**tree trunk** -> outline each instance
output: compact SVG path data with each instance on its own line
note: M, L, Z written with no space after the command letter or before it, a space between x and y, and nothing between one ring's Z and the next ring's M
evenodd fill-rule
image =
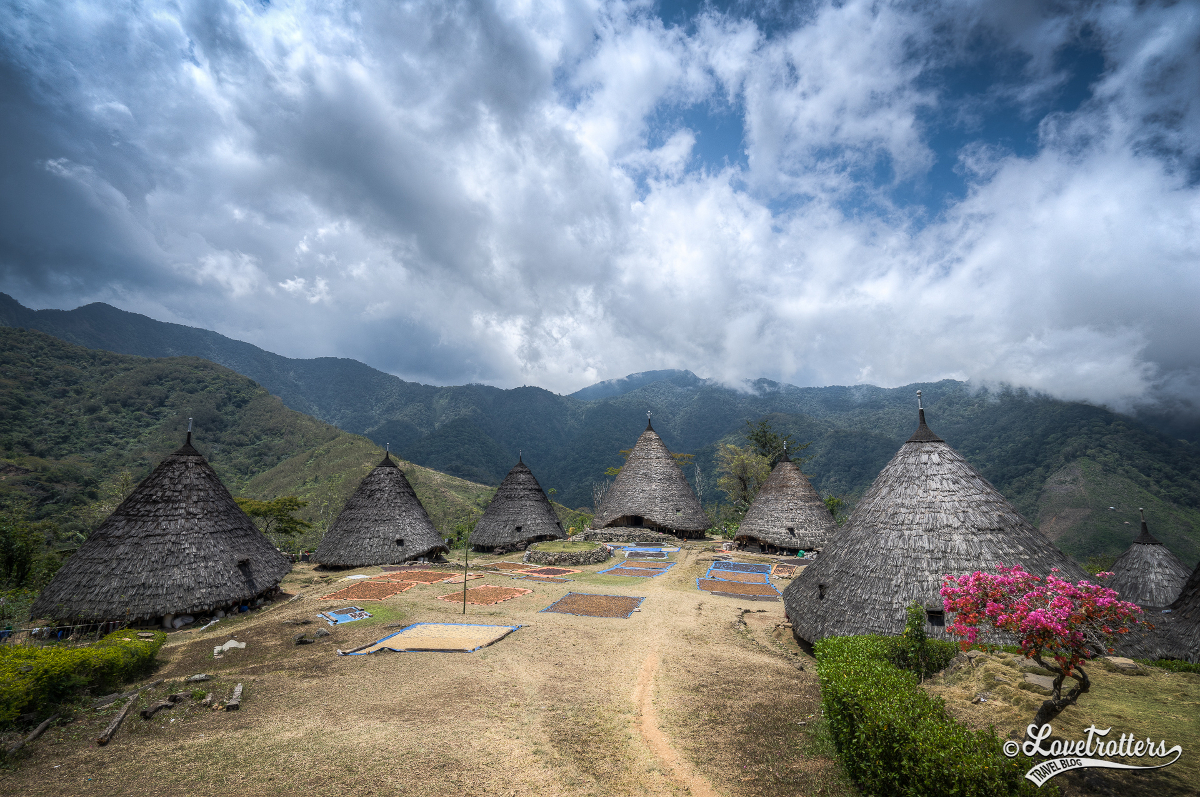
M1050 722L1062 711L1069 706L1075 704L1079 696L1089 691L1090 687L1090 681L1085 671L1080 667L1076 666L1073 671L1077 683L1064 697L1062 693L1062 686L1067 674L1061 668L1049 665L1041 659L1040 655L1034 655L1033 659L1040 667L1055 673L1052 697L1042 703L1032 722L1035 730Z

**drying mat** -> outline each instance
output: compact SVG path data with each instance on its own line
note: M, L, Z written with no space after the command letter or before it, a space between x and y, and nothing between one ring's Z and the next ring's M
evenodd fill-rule
M667 559L668 555L666 552L651 552L631 551L626 553L626 559L656 559L663 560Z
M424 570L381 574L371 578L374 582L404 582L430 584L445 581L456 576L455 572L447 571Z
M415 585L411 582L386 582L367 580L352 585L327 595L322 596L320 600L375 601L380 601L406 591Z
M637 561L629 561L627 560L615 566L643 569L665 570L670 568L676 564L675 562L659 562Z
M491 569L503 571L523 571L536 569L537 565L532 565L521 563L501 561L480 566L480 569Z
M514 575L510 576L515 580L527 580L548 583L571 583L572 579L563 578L551 576L525 575Z
M462 584L464 580L462 575L456 575L440 583L447 584ZM468 580L480 579L484 577L483 574L475 573L469 573L466 578Z
M777 564L772 567L771 575L777 577L792 577L796 574L798 569L803 566L790 564Z
M548 566L522 571L528 575L555 576L560 576L578 573L582 571L575 569L565 568L554 566Z
M737 596L779 596L778 592L771 584L752 584L701 578L697 578L698 589L706 591L724 593Z
M541 611L568 614L580 616L623 618L627 619L640 605L644 597L615 596L575 593L569 593Z
M638 568L615 567L604 571L599 571L599 574L608 574L616 576L647 578L652 578L660 575L666 571Z
M423 564L421 565L384 565L380 568L386 572L414 572L434 569L432 565Z
M482 585L478 587L467 589L465 593L467 603L474 605L493 605L532 592L532 590L523 588ZM439 600L461 603L465 594L461 591L445 595L437 596Z
M711 591L709 594L716 596L728 597L740 600L758 601L767 602L780 602L780 597L776 595L749 595L738 593L733 593L721 591Z
M503 638L521 626L499 626L441 623L416 623L371 644L346 652L339 650L338 655L364 655L384 650L396 652L443 651L450 652L474 652Z
M714 562L709 570L721 570L735 572L744 572L770 574L772 565L768 564L757 564L738 562Z
M719 580L723 581L760 584L769 584L768 575L760 573L752 573L728 571L714 571L710 569L704 578L710 580Z

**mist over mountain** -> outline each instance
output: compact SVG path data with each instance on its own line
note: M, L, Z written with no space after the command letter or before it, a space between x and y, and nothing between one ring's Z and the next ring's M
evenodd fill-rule
M622 464L621 450L632 446L651 411L654 427L672 450L697 454L686 476L695 484L699 472L705 502L716 498L714 452L718 441L740 442L746 421L768 417L775 427L808 444L804 468L819 491L852 496L862 492L916 426L915 390L923 389L930 425L965 456L1023 512L1077 558L1122 552L1134 535L1125 524L1140 504L1148 507L1156 532L1187 563L1200 559L1200 455L1193 444L1163 435L1137 420L1090 404L1063 401L1020 389L981 389L952 379L888 389L870 386L803 388L762 379L733 388L682 370L650 371L604 381L565 397L534 386L504 390L479 384L440 387L408 382L353 360L339 358L289 359L207 330L166 323L98 303L67 311L31 310L0 293L0 325L36 329L81 346L147 357L193 356L211 360L254 380L294 409L384 445L414 463L476 482L497 485L520 454L559 502L576 508L590 506L592 484L603 479L604 469Z

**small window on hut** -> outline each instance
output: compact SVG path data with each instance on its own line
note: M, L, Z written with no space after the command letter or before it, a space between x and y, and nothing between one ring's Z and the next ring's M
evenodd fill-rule
M396 537L395 541L398 547L403 547L405 543L404 539L400 537Z
M794 527L787 527L787 532L791 535L796 537Z
M826 585L822 584L818 584L818 596L819 600L823 600L825 596Z
M519 525L515 527L514 532L519 534L522 530L522 526Z
M944 611L940 610L927 610L927 617L929 625L936 627L944 627L945 625Z

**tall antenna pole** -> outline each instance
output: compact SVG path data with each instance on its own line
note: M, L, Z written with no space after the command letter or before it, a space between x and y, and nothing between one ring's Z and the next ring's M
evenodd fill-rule
M469 552L470 543L468 538L464 548L464 563L463 586L463 605L462 614L465 615L466 611L467 597L466 599Z

